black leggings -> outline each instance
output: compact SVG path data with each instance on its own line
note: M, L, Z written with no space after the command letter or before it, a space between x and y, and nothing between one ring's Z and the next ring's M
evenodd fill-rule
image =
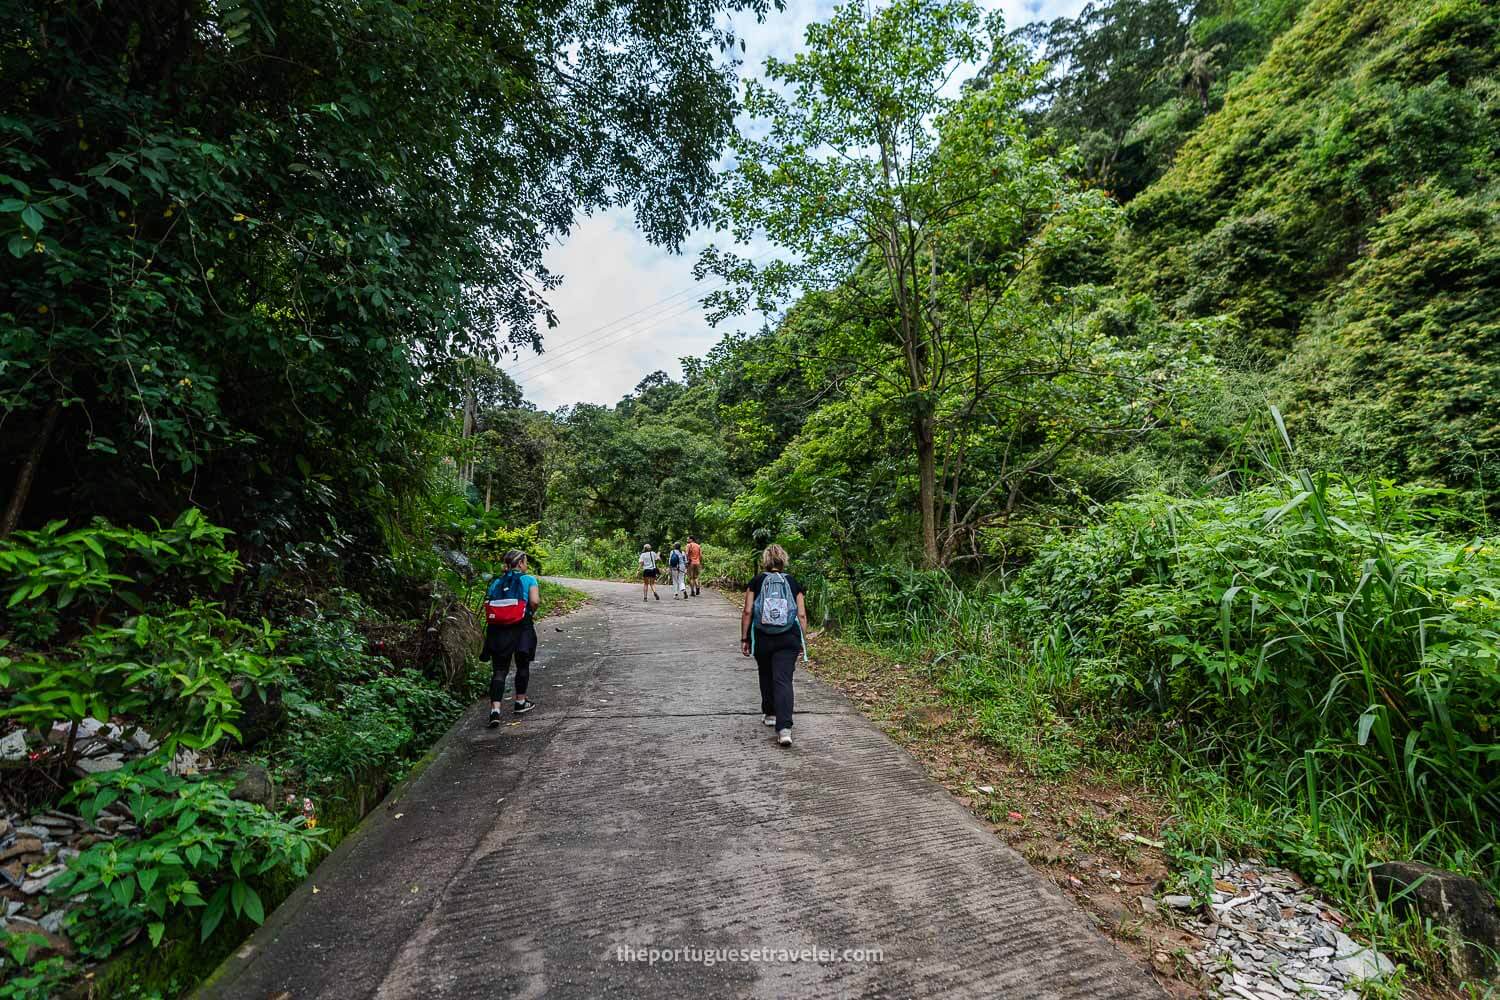
M533 658L532 654L517 650L509 654L494 655L489 693L491 701L502 701L505 694L506 680L512 657L516 663L515 692L518 699L522 699L526 694L529 682L530 666Z

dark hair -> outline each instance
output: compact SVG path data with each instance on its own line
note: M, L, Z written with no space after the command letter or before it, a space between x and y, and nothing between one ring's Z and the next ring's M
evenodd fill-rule
M513 549L506 552L502 558L507 569L516 569L522 561L526 560L527 557L525 551L518 549Z

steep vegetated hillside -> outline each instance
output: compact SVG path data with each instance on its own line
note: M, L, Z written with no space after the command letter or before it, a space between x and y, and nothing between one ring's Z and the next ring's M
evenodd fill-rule
M1223 105L1187 139L1164 176L1130 203L1122 256L1121 284L1147 294L1177 318L1225 315L1233 321L1214 348L1287 377L1288 412L1304 443L1367 472L1433 477L1461 485L1477 485L1500 444L1500 274L1495 247L1500 154L1500 9L1478 0L1407 3L1396 0L1316 0L1277 40L1262 62L1228 90Z

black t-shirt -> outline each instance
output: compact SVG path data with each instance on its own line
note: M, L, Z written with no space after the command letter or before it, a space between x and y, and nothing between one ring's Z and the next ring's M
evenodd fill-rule
M748 583L747 588L753 595L758 597L767 574L759 573ZM784 574L786 578L794 599L797 595L805 593L804 589L796 579L789 574Z

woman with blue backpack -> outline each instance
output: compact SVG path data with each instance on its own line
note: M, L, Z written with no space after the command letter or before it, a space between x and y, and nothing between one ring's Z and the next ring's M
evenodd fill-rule
M513 658L516 668L513 711L518 715L528 712L536 706L527 696L531 663L535 656L538 641L533 618L540 604L538 579L528 573L528 560L524 551L513 549L504 555L505 573L493 579L487 589L485 602L486 632L480 659L491 661L489 728L500 726L506 679Z
M803 587L786 572L788 557L783 547L773 543L764 550L760 560L762 571L751 580L745 593L742 614L742 656L754 656L758 667L763 723L775 727L778 745L790 748L793 719L793 677L798 657L806 657L807 620Z

